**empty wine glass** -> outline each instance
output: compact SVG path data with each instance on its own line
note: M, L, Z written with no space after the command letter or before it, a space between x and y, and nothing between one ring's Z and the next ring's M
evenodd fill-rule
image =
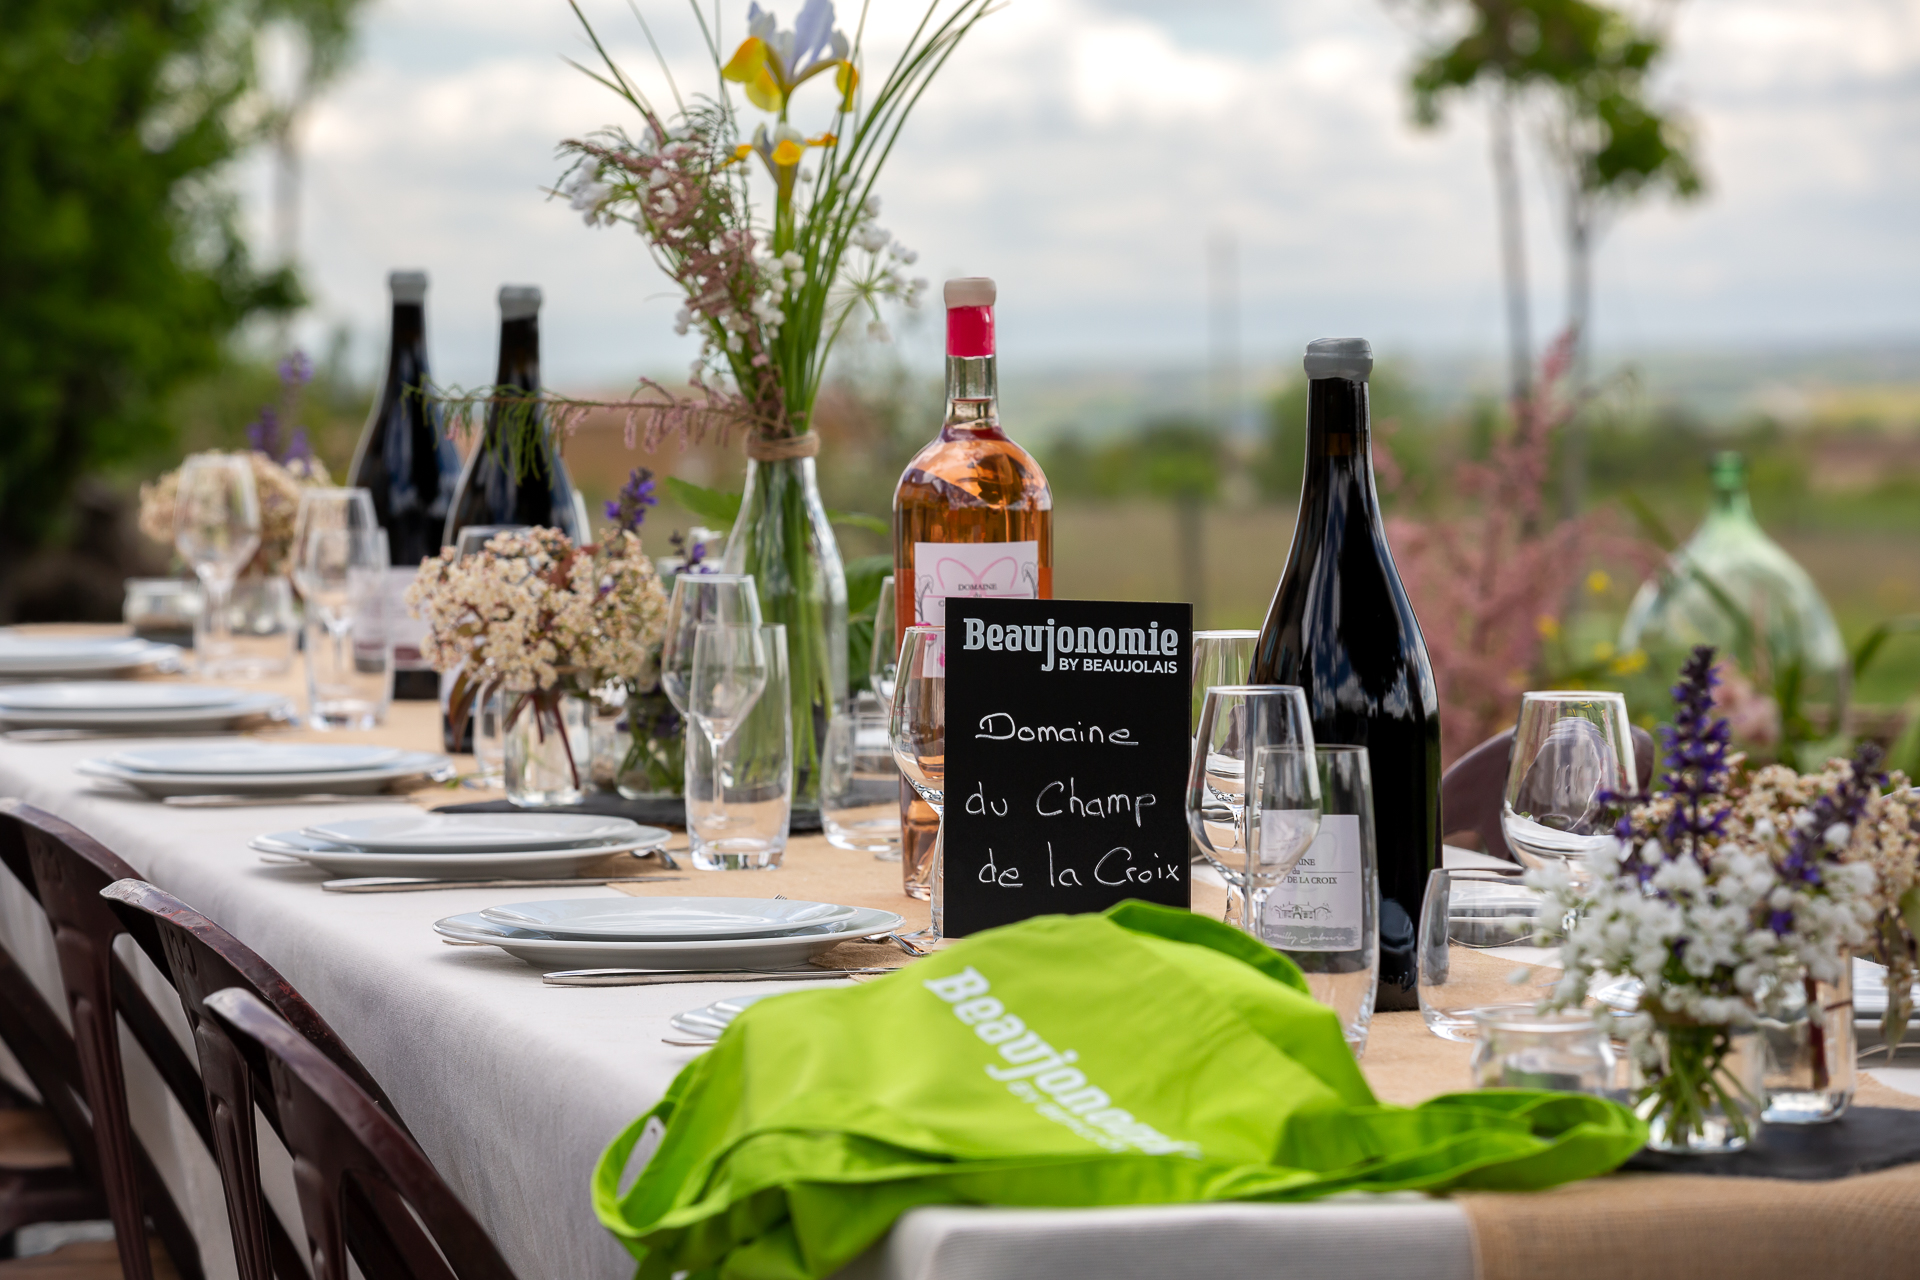
M1619 692L1525 692L1515 733L1502 814L1502 832L1519 861L1528 868L1562 865L1576 880L1587 877L1586 856L1615 838L1601 796L1604 791L1620 795L1631 791L1637 777L1625 699Z
M696 634L702 625L710 624L760 627L761 617L753 576L742 574L681 574L675 578L669 602L661 658L661 684L671 703L684 715L692 715L687 698L693 673Z
M1192 639L1192 662L1190 731L1196 731L1206 692L1211 687L1241 685L1248 679L1259 631L1235 629L1231 630L1195 630Z
M695 630L690 682L687 688L687 713L704 729L718 756L765 687L767 676L766 656L757 626L716 624L703 624Z
M877 601L871 650L870 685L883 703L892 703L897 670L899 642L894 576L888 575L882 581Z
M943 835L944 831L945 715L944 626L914 625L907 630L900 652L889 729L894 756L906 780L941 819L931 858L931 918L928 928L906 936L918 942L936 942L942 937L944 906Z
M310 609L330 631L338 631L349 603L348 571L376 567L372 555L378 525L370 491L363 488L315 489L303 491L296 515L291 559L293 583Z
M504 701L498 691L487 697L473 697L471 713L472 747L477 771L463 782L466 787L485 790L501 789L505 784L504 763L505 750ZM486 524L460 527L454 543L458 557L463 559L484 553L494 537L504 533L518 533L534 526L524 524ZM441 698L444 712L450 705L453 679L452 673L442 673Z
M380 611L381 589L388 566L386 535L369 520L364 526L317 517L307 527L293 571L307 604L306 655L310 723L316 728L369 728L384 719L390 699L392 667ZM348 516L358 515L356 507L343 508Z
M1206 691L1196 737L1186 800L1188 823L1203 855L1241 899L1241 926L1257 936L1257 902L1292 868L1318 831L1320 796L1311 725L1303 689L1296 686L1235 686L1212 687ZM1274 796L1290 797L1268 817L1261 795L1264 787L1258 753L1264 748L1290 748L1299 753L1288 766L1285 756L1275 756Z
M222 671L232 654L228 605L235 578L257 550L263 526L249 457L208 453L189 457L181 468L175 498L174 541L178 550L194 569L203 586L202 626L196 636L197 666L204 675Z

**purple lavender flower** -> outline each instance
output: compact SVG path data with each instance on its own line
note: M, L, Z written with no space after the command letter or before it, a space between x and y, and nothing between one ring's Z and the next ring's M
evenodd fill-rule
M637 532L645 520L647 509L657 505L658 499L654 491L654 473L648 468L640 467L634 469L616 498L605 503L605 518L615 522L623 530Z
M246 433L250 447L253 451L265 454L278 462L280 446L280 428L278 411L271 405L263 405L257 419L246 427Z
M298 460L311 460L314 456L305 428L296 425L283 440L282 419L294 419L301 388L311 381L314 370L311 362L304 352L296 348L279 363L278 372L282 393L281 405L262 405L258 418L245 429L250 447L283 465Z
M1725 808L1710 805L1723 794L1730 773L1727 757L1731 736L1729 721L1714 714L1713 688L1720 681L1714 667L1715 649L1711 646L1698 645L1682 668L1682 680L1671 689L1676 703L1674 722L1661 731L1667 766L1661 780L1663 790L1677 801L1663 833L1668 849L1678 851L1684 842L1690 852L1698 854L1700 840L1721 835L1728 816Z
M1796 828L1779 871L1783 880L1817 886L1823 883L1823 865L1828 861L1827 834L1837 825L1849 830L1859 821L1867 804L1888 779L1879 768L1883 753L1877 743L1864 742L1856 749L1847 778L1834 790L1819 796L1809 810L1809 820ZM1783 935L1794 926L1791 911L1775 911L1768 922L1776 935Z
M312 380L314 370L311 361L302 350L296 348L279 364L278 372L283 388L290 390L303 386Z

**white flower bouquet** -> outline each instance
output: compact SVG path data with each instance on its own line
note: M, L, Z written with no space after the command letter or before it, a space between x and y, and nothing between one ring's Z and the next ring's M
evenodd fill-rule
M665 625L666 599L652 561L644 554L639 536L629 530L607 530L599 543L576 546L558 529L537 528L496 534L481 553L463 558L452 547L425 561L406 598L415 615L428 623L429 635L422 652L437 671L457 673L448 712L457 724L476 700L506 693L504 724L510 727L531 710L537 726L560 726L559 699L611 679L646 682L653 677Z
M1869 942L1880 910L1876 871L1858 834L1862 815L1878 790L1872 749L1808 778L1776 765L1737 784L1727 722L1712 713L1712 651L1702 648L1688 664L1675 694L1679 709L1665 742L1669 769L1652 797L1614 797L1632 805L1619 821L1617 845L1590 858L1591 882L1578 884L1561 870L1530 873L1531 882L1549 892L1570 922L1558 942L1567 977L1548 1004L1561 1008L1581 1005L1596 982L1631 976L1645 987L1633 1028L1647 1085L1640 1098L1640 1112L1678 1148L1717 1110L1728 1118L1741 1139L1758 1102L1725 1067L1737 1031L1783 1006L1803 983L1839 981L1850 950ZM1667 1051L1656 1055L1654 1035Z

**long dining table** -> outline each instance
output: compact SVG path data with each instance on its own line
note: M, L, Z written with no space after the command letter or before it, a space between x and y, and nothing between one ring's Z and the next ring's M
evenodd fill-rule
M793 990L793 983L575 988L544 985L537 970L490 947L448 946L430 928L435 919L504 901L615 895L606 886L330 893L314 868L269 864L247 846L253 836L330 817L379 816L389 805L175 808L75 771L81 761L119 751L142 739L12 740L0 735L0 792L56 814L103 842L147 879L200 910L259 952L314 1005L385 1088L428 1156L525 1280L612 1280L632 1274L632 1260L595 1219L588 1192L589 1172L610 1138L657 1102L672 1079L700 1050L665 1043L672 1015L731 993ZM1608 1178L1542 1196L1348 1196L1311 1204L1236 1204L1069 1210L944 1207L913 1210L845 1275L923 1280L1090 1275L1466 1280L1534 1274L1543 1260L1537 1223L1608 1222L1622 1184L1649 1184L1644 1175ZM136 1050L127 1056L133 1124L188 1214L210 1278L235 1275L218 1174L184 1117ZM697 873L645 891L770 896L783 888L845 884L847 899L924 918L924 907L898 890L898 866L837 849L816 835L792 840L780 871ZM1362 1064L1381 1099L1401 1104L1468 1087L1467 1048L1429 1035L1416 1012L1377 1016ZM0 869L0 936L57 1008L62 1002L47 922L21 884ZM382 729L324 738L428 747L439 739L434 705L397 702ZM1889 1071L1863 1082L1863 1102L1920 1106L1919 1072ZM267 1198L289 1223L299 1220L285 1159L265 1167ZM1600 1229L1586 1269L1556 1252L1559 1277L1614 1275ZM1788 1274L1795 1255L1770 1248L1764 1231L1743 1245L1758 1250L1756 1275ZM1698 1213L1755 1216L1750 1205L1703 1186ZM426 807L487 797L458 787L423 787L410 797ZM133 948L128 952L163 1009L178 1009L162 976ZM1909 1176L1890 1193L1920 1227L1920 1176ZM1666 1178L1658 1200L1668 1204L1690 1184L1757 1180ZM305 731L272 727L245 736L274 741L320 740ZM1694 1232L1682 1222L1671 1233L1682 1245ZM0 1071L20 1084L19 1069L7 1059Z

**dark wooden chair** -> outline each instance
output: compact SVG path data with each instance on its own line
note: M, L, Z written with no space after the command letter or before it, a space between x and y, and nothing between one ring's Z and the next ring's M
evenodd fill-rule
M217 990L240 988L267 1004L383 1110L390 1121L405 1134L395 1108L375 1080L310 1004L269 964L227 931L167 892L131 877L106 886L99 894L130 934L155 936L192 1031L212 1134L214 1154L220 1168L240 1280L269 1280L270 1276L299 1277L304 1271L289 1239L261 1197L254 1118L256 1105L283 1142L286 1137L273 1095L255 1093L248 1068L220 1025L206 1015L206 998Z
M1478 835L1488 855L1516 862L1501 829L1501 814L1515 730L1507 729L1462 755L1443 775L1441 782L1442 829L1444 833L1471 831ZM1632 733L1638 788L1644 793L1652 776L1657 754L1651 734L1636 726Z
M207 1133L203 1096L192 1064L111 944L121 927L97 896L99 887L132 872L120 859L73 827L18 800L0 798L0 859L48 914L73 1028L70 1033L13 957L0 951L0 1030L68 1142L89 1195L84 1204L73 1201L75 1215L113 1219L121 1274L128 1280L151 1280L155 1273L149 1244L148 1219L179 1276L199 1280L202 1274L197 1242L148 1154L130 1130L117 1027L123 1022L202 1136ZM142 943L159 964L156 938Z
M448 1188L419 1148L357 1081L248 990L233 987L207 995L202 1006L209 1022L220 1029L250 1071L254 1098L271 1097L282 1138L292 1156L314 1280L347 1280L349 1248L364 1274L403 1276L410 1280L514 1280L511 1271L484 1230Z

